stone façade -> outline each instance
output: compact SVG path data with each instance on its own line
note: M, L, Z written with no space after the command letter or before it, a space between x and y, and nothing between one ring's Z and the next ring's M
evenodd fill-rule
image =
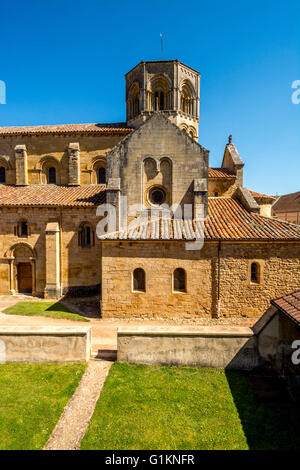
M5 179L0 186L0 294L20 292L20 264L31 265L31 292L35 295L58 298L67 292L77 293L101 288L102 312L103 317L168 318L192 318L222 316L257 316L263 313L270 299L299 288L300 234L283 222L279 238L274 237L274 227L268 228L269 218L259 220L269 231L267 237L238 236L230 240L220 237L213 241L206 240L201 250L185 250L185 242L176 240L98 240L95 235L97 223L96 208L106 200L119 210L119 198L126 195L128 205L141 204L148 208L152 205L151 192L154 187L163 190L166 204L191 205L194 216L196 204L202 204L206 215L209 199L234 199L246 209L241 218L233 218L221 227L227 235L233 228L237 233L244 217L253 213L268 214L271 203L267 197L249 192L243 185L244 164L231 138L225 146L221 168L215 169L209 167L209 152L197 142L199 113L199 73L176 60L140 64L126 75L127 123L97 124L11 128L0 128L0 166L5 172ZM138 268L144 269L146 285L142 293L133 290L133 271ZM174 291L174 271L179 268L186 271L186 292ZM259 266L259 282L251 283L251 265L255 261ZM219 222L219 215L212 213L210 227ZM99 168L106 171L105 184L99 179ZM22 221L27 223L26 235L22 231ZM55 175L55 183L51 182L50 173ZM250 219L250 225L255 229L255 220ZM157 109L162 103L167 109Z

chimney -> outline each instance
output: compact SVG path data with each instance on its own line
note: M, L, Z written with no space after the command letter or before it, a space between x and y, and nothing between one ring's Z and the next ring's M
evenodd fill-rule
M16 175L16 185L19 186L23 186L28 185L28 177L27 156L27 152L26 145L22 144L23 145L16 145L14 150L15 150Z
M71 186L76 186L80 185L80 150L79 143L70 143L68 147L69 163L69 180L68 185Z

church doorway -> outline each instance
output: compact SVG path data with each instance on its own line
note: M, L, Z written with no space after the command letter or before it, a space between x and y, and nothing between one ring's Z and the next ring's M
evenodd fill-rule
M32 293L32 264L28 262L22 262L17 264L17 276L18 292L21 293Z

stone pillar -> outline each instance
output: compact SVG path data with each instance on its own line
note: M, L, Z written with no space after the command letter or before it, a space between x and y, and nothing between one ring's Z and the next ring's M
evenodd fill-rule
M197 220L205 218L207 216L208 204L208 187L207 178L195 178L194 181L194 193L193 214L193 218Z
M15 258L13 257L12 257L8 259L9 265L10 283L10 294L13 295L15 294L14 277L14 265L13 263Z
M116 218L114 222L110 221L109 222L109 226L112 227L115 223L115 229L119 231L120 205L121 186L121 182L120 178L110 178L108 179L107 188L107 203L110 204L115 207L116 214L115 212L115 214ZM108 218L113 216L113 214L108 214Z
M60 231L58 222L48 222L46 226L45 234L46 242L46 285L44 291L44 298L52 298L56 299L60 297L60 252L59 233Z
M16 185L19 186L23 186L28 185L28 175L27 152L26 145L16 145L15 148L15 152L16 174Z
M68 181L69 186L76 186L80 185L80 150L79 143L70 143L68 147L69 163L69 183Z

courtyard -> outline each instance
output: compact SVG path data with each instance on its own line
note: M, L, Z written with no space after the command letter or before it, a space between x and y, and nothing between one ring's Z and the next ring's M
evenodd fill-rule
M171 450L198 449L255 450L266 449L295 450L300 448L299 425L299 409L287 399L278 386L269 388L260 386L262 382L268 383L261 377L250 377L240 372L182 367L160 367L124 364L116 362L111 368L84 438L81 443L81 449L114 450L164 449ZM13 363L0 365L0 391L1 395L0 418L0 449L43 449L63 411L74 392L86 368L84 364L39 364Z

